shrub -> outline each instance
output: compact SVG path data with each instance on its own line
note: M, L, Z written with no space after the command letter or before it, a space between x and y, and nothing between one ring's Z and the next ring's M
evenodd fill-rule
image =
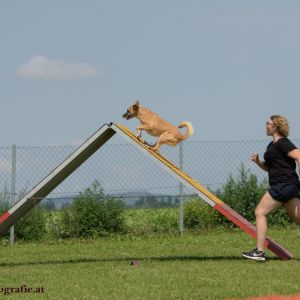
M205 229L209 228L214 227L219 224L219 214L208 204L199 199L200 198L196 199L187 200L184 205L184 226L189 229Z
M230 175L227 181L223 187L215 192L216 196L219 198L236 211L250 222L255 222L255 209L260 200L267 190L268 188L268 182L265 180L259 184L256 175L249 173L249 170L245 169L244 165L242 164L239 170L239 176L235 179ZM290 223L288 215L281 209L280 209L273 213L268 216L268 220L269 224L273 224L284 225ZM220 222L224 224L227 223L231 223L225 217L221 217Z
M231 174L223 187L213 193L233 209L250 222L255 223L255 209L261 198L268 189L268 183L265 179L262 183L258 183L256 175L250 173L242 164L239 170L239 175L235 179ZM196 199L185 202L184 210L184 223L186 228L207 228L218 225L235 226L227 218L217 212L206 203L204 203ZM289 218L284 209L281 208L268 216L268 223L274 225L286 225L291 223Z
M100 184L98 181L94 181L91 186L77 196L74 200L69 210L64 210L62 216L62 222L63 226L61 226L60 231L61 237L92 237L105 236L111 233L120 233L125 231L124 205L122 200L113 198L106 198Z
M33 241L31 240L38 240L42 239L46 231L46 217L44 211L38 206L32 210L25 215L19 220L15 223L15 237L20 239Z
M15 238L26 240L41 240L44 235L46 231L46 220L42 209L38 205L38 207L28 213L15 223L14 229L15 233ZM7 186L4 186L0 192L0 216L9 209L10 203L9 201L10 193ZM4 236L7 237L9 236L9 229ZM25 192L20 193L21 197Z
M70 238L74 235L73 232L74 230L70 211L66 208L61 209L63 210L57 211L52 211L48 213L48 227L47 227L50 238Z

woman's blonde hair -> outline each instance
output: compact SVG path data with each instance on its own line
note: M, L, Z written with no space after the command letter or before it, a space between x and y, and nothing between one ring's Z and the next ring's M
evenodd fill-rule
M272 115L270 118L275 126L277 131L280 135L284 137L288 137L289 133L289 127L288 120L284 117L280 115Z

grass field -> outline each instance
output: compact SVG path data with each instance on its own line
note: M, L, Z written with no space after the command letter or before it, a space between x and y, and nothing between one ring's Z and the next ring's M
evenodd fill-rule
M43 288L43 293L11 293L6 297L10 299L33 299L37 298L56 299L238 299L245 299L251 296L279 294L300 294L300 230L294 227L287 229L276 229L270 230L269 235L287 248L295 255L295 259L288 261L280 261L268 252L269 260L265 262L255 262L241 258L241 251L248 250L254 245L254 241L244 233L237 229L233 230L224 230L218 229L205 232L187 233L183 236L166 236L131 238L127 236L93 240L54 241L34 243L17 243L15 247L10 247L4 241L0 247L0 297L4 297L4 287L18 288L25 284L27 288ZM141 263L138 267L129 265L133 259L139 259Z

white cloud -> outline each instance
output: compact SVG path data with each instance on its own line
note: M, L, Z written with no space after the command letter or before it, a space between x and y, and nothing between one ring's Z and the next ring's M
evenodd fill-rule
M71 80L84 79L89 78L95 76L96 71L93 67L86 63L67 63L62 61L56 60L52 60L42 55L36 55L29 59L29 61L23 64L17 69L16 74L19 77L27 79L55 80Z

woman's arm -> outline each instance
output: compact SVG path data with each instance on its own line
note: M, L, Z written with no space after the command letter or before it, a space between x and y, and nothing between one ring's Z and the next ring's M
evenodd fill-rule
M255 162L261 169L267 172L268 170L268 168L265 162L259 159L259 157L258 153L253 153L251 157L251 160Z
M298 165L299 174L300 176L300 151L299 149L295 149L293 150L288 153L288 156L296 161L297 161Z

